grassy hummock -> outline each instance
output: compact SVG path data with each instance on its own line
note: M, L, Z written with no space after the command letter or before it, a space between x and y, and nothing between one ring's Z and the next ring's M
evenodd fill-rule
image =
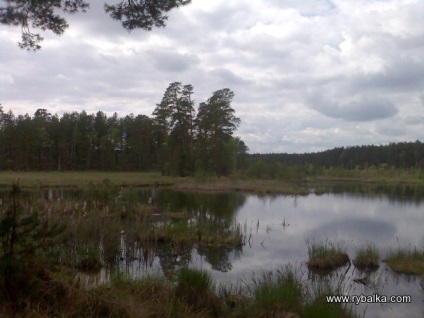
M349 262L349 258L341 244L332 242L328 240L319 243L307 241L308 247L308 251L309 259L306 263L309 269L326 270L332 270L342 266Z
M365 248L359 249L353 262L356 268L363 271L370 271L378 269L379 265L379 253L376 247L372 245L369 245Z
M415 248L411 249L401 250L400 247L397 251L393 252L389 252L388 257L383 261L387 263L391 269L397 273L411 275L424 275L424 251L420 251Z

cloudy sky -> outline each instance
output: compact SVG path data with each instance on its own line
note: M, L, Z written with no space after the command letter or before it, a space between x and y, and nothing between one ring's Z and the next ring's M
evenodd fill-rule
M233 107L242 122L237 132L250 148L250 152L311 152L343 146L424 140L424 1L420 0L217 0L211 1L193 0L191 5L171 11L166 28L147 32L139 30L129 33L104 13L103 6L104 0L93 0L87 13L67 16L70 27L61 38L45 31L41 52L29 53L18 48L21 29L0 25L0 102L5 110L11 109L15 115L28 113L32 116L37 108L46 108L51 114L85 110L90 113L101 110L109 114L116 112L122 117L130 113L150 115L169 84L175 81L193 85L197 104L206 100L217 89L229 88L235 92Z

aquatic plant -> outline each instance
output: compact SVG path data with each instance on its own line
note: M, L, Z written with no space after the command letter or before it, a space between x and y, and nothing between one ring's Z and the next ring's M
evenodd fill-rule
M299 312L301 308L303 299L302 294L302 285L300 279L292 269L288 267L284 268L285 269L265 273L258 279L253 278L253 307L258 316L284 316L284 313L293 312Z
M387 258L383 260L385 262L389 265L391 269L397 273L412 275L424 275L424 251L419 251L416 247L407 249L402 249L399 247L397 251L389 251Z
M359 249L356 254L356 256L354 260L353 259L354 266L363 271L367 271L376 270L379 266L379 253L377 249L374 245L369 244L366 248Z
M306 263L309 269L327 270L331 270L344 265L349 262L349 258L344 249L341 243L337 243L328 240L328 239L319 243L307 241L309 259Z
M333 287L329 280L324 278L322 278L317 281L312 282L307 288L312 289L307 293L314 294L312 300L307 301L305 305L302 307L301 316L303 318L352 318L357 316L354 312L352 308L342 303L338 302L331 303L327 301L327 296L336 295L340 295L344 294L340 287L340 283L337 288Z

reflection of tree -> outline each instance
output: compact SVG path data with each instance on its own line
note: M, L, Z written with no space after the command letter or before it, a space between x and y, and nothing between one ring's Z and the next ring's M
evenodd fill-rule
M179 211L184 210L188 212L205 211L211 215L229 220L233 219L237 212L246 202L246 195L239 193L220 193L198 192L184 192L167 189L162 189L159 193L157 203L162 207L166 207L173 211Z
M241 227L237 227L234 222L234 219L238 210L246 201L246 196L239 193L210 193L184 192L167 189L161 189L157 194L155 202L160 211L183 211L189 214L189 224L197 230L196 236L199 240L183 244L157 244L155 248L156 254L159 257L161 266L165 276L170 276L181 266L187 266L191 260L191 251L196 247L199 255L203 256L208 263L210 263L213 269L221 271L228 271L232 269L232 265L229 259L232 251L241 249L242 238ZM146 200L152 194L148 191L143 191L141 201Z
M345 194L353 196L363 196L370 198L387 197L390 203L396 203L400 202L411 203L411 202L420 203L424 201L424 187L420 185L403 184L389 185L391 184L355 183L345 183L336 182L332 183L318 184L316 188L318 193L327 192L337 194Z
M232 264L229 259L229 254L233 251L234 247L226 245L219 245L209 246L205 244L199 244L198 251L199 255L204 256L206 261L212 265L212 269L219 271L224 272L230 271L232 268Z
M170 278L176 271L179 267L188 267L191 260L191 252L194 246L194 243L190 244L158 244L156 247L156 255L159 259L160 264L165 277Z

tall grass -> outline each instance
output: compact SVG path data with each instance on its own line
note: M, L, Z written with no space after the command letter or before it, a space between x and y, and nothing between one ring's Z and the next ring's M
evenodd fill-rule
M377 249L374 245L369 244L367 247L360 249L357 251L355 259L353 260L354 266L363 271L367 271L376 270L379 266L379 253Z
M349 258L345 251L345 249L342 245L342 243L336 243L326 239L327 240L317 243L314 241L307 240L308 250L309 259L306 264L307 264L308 268L323 270L331 270L344 265L349 262Z
M253 306L252 310L256 312L258 316L262 316L266 313L273 313L273 315L283 314L285 312L299 312L302 306L302 285L300 280L294 271L289 268L285 268L285 269L263 274L261 278L257 279L253 278Z
M345 294L341 288L341 282L338 283L336 289L327 278L321 278L320 279L313 281L308 286L308 293L313 295L312 299L306 302L302 309L301 316L303 318L346 318L357 317L353 311L352 307L349 307L341 303L328 303L326 297L333 295L341 295Z
M384 260L390 267L394 272L398 273L410 275L424 275L424 251L419 251L416 247L407 249L401 249L399 246L398 250L389 252L386 259Z
M177 285L175 295L186 303L196 312L200 313L218 315L222 310L220 301L214 292L215 288L211 276L207 271L203 270L186 268L182 268L177 277Z

